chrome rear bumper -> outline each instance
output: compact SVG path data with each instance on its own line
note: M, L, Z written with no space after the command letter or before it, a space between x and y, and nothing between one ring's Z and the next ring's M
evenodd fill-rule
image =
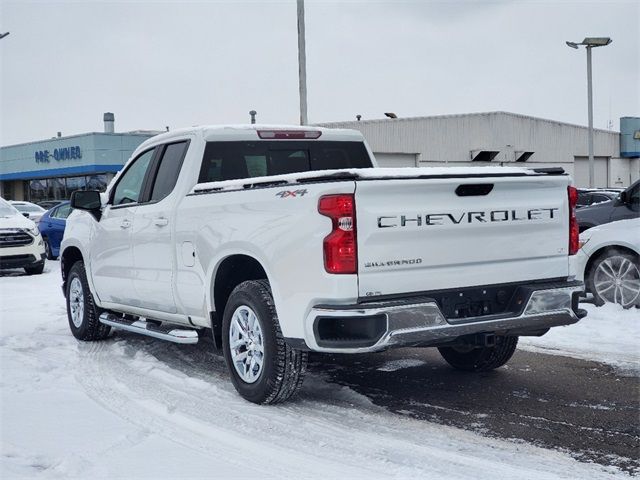
M313 334L304 341L310 350L322 352L347 353L360 353L378 351L392 347L411 346L435 346L454 341L459 337L483 333L493 333L503 335L539 335L545 333L551 327L574 324L587 313L577 309L577 296L584 290L582 282L567 282L562 286L555 285L546 287L542 284L531 293L525 305L518 314L489 315L459 319L446 319L436 301L423 297L387 303L367 303L343 306L328 306L324 305L313 308L307 318L307 325L313 325ZM375 321L379 333L363 341L344 339L327 340L322 338L322 331L318 328L319 322L329 320L341 323Z

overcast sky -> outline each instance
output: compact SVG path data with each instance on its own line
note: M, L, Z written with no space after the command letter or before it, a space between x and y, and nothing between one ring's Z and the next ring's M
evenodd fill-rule
M174 128L193 125L248 122L248 110L256 109L261 123L298 123L296 0L272 1L126 2L122 1L42 2L0 0L0 31L12 33L0 41L0 145L6 145L51 137L59 131L66 135L102 130L102 112L115 112L117 131ZM595 127L606 128L610 119L618 131L620 116L640 116L640 2L634 1L346 1L306 0L309 122L352 120L357 113L370 120L390 111L401 117L502 110L586 125L586 53L568 48L564 40L581 40L586 36L612 36L613 44L593 50Z

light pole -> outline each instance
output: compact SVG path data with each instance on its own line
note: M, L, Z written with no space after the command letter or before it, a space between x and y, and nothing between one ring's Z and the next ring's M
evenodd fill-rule
M566 43L570 48L578 49L580 44L586 47L587 55L587 78L588 100L588 144L589 166L589 187L593 189L595 181L595 164L593 142L593 105L592 82L592 56L591 52L592 48L609 45L613 40L608 37L587 37L581 43L576 42L566 41Z
M304 4L304 0L297 0L298 53L299 75L299 86L300 108L300 125L305 125L308 123L307 112L307 97L306 74L306 57L305 34Z

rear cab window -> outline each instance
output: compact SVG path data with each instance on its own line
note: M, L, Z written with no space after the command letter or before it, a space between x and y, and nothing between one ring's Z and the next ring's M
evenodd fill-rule
M369 155L363 142L359 141L269 141L241 141L207 142L199 177L199 183L277 175L312 171L336 169L369 168L373 166Z

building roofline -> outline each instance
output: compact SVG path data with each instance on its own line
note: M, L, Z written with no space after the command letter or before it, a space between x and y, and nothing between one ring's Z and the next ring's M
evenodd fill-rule
M332 125L361 124L372 124L421 120L443 119L476 116L499 115L505 115L522 119L542 121L559 125L585 129L589 129L587 126L527 115L504 111L493 111L489 112L477 112L454 114L450 114L427 116L405 117L401 117L394 119L386 118L366 120L350 120L334 122L320 122L313 125L329 127ZM618 134L621 133L617 131L594 128L595 131L612 134Z
M75 138L94 135L115 136L134 136L147 137L154 136L162 132L151 131L147 132L133 131L135 132L116 132L112 133L104 132L89 132L65 136L51 138L20 143L0 146L0 149L30 145L46 142L55 141L60 141Z

